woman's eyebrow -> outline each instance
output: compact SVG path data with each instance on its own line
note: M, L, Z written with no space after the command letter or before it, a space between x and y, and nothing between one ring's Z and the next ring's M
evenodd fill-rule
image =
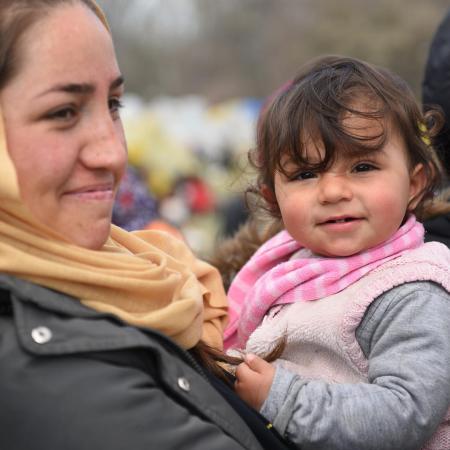
M111 83L110 88L112 90L117 88L123 85L124 83L124 78L122 75L118 77Z
M61 92L77 94L89 94L95 92L95 85L90 83L68 83L64 84L57 84L46 90L37 95L38 98L49 93L56 92ZM124 84L124 80L123 76L119 76L112 82L110 86L110 90L116 89Z
M60 92L80 94L86 94L91 93L95 91L95 85L88 83L68 83L66 84L59 84L55 85L48 89L38 94L36 97L40 97L53 92Z

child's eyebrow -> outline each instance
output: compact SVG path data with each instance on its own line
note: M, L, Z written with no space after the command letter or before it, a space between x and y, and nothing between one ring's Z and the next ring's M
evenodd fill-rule
M365 150L361 149L361 150L352 151L346 154L341 155L341 158L345 160L350 160L350 161L366 159L375 159L386 156L386 152L382 149L377 149Z

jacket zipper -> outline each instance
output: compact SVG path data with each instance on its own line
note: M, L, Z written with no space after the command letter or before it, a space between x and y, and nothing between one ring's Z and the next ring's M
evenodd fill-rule
M162 346L168 350L178 354L187 363L206 380L210 383L209 377L207 376L205 371L202 367L192 355L188 352L174 343L169 339L165 336L154 331L155 330L149 330L157 339L162 345ZM149 332L148 328L146 331Z

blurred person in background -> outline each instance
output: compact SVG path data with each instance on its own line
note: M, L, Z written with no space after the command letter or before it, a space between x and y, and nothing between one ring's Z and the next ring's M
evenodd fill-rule
M180 239L185 239L179 229L160 217L158 209L158 202L151 194L138 169L128 165L117 191L112 214L112 223L128 231L145 230L157 230L164 231Z
M159 218L158 207L156 199L151 195L145 183L137 169L128 165L117 192L114 204L112 216L112 223L128 231L142 230L148 227L150 223Z
M424 111L436 106L440 107L444 114L444 123L440 132L432 139L433 145L442 163L446 176L446 181L442 195L448 204L429 212L429 217L424 223L426 231L425 241L439 241L450 247L450 9L438 27L432 41L429 51L422 86L422 100L424 107Z

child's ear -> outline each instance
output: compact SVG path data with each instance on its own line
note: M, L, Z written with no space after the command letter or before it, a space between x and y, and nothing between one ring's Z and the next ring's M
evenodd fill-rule
M423 191L426 185L427 178L426 177L426 173L423 164L420 163L415 166L411 174L410 179L410 193L409 197L408 210L411 211L415 209L422 198L424 193Z

